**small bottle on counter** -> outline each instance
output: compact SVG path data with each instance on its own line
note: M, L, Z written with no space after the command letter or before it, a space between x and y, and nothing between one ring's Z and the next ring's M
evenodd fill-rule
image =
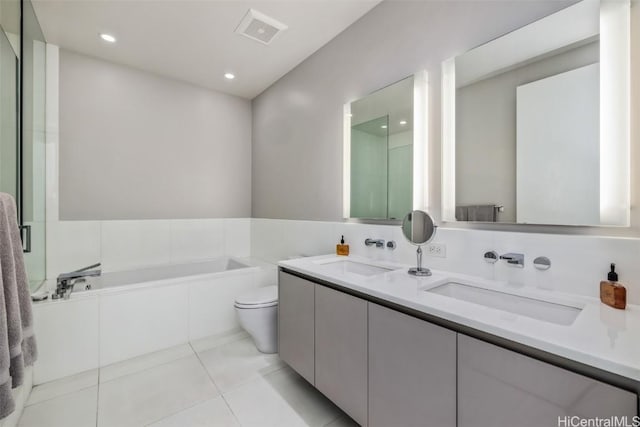
M615 265L613 262L610 267L611 269L607 277L608 281L600 281L600 298L603 303L618 309L626 309L626 290L624 286L618 283L618 275L615 271Z
M336 245L336 254L339 255L344 256L348 256L349 254L349 245L345 244L344 237L345 236L342 236L339 244Z

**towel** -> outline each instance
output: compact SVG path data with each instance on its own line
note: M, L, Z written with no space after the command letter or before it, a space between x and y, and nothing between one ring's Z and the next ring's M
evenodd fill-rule
M458 221L467 221L468 219L468 207L466 206L456 206L455 213L455 219Z
M455 217L457 221L465 221L488 222L497 222L497 212L496 205L490 204L492 205L482 205L460 206L456 206Z
M490 205L476 205L468 207L468 221L489 222L496 222L496 208L494 204Z
M24 379L24 367L33 365L37 357L37 351L35 339L33 332L33 321L28 281L25 268L22 245L18 226L15 201L12 196L0 192L0 290L0 357L0 419L9 415L15 408L11 390L21 385Z

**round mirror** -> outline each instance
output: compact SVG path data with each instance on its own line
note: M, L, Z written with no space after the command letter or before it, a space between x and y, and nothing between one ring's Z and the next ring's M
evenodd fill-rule
M404 218L402 225L402 230L406 239L413 244L420 245L427 243L434 237L436 229L436 225L435 225L432 217L426 212L418 210L415 210L408 213Z

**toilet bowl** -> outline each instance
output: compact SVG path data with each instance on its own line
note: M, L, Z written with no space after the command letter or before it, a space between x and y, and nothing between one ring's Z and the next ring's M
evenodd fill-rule
M255 289L237 297L234 304L240 325L246 331L251 335L258 350L263 353L277 353L277 317L278 301L277 286L273 285Z

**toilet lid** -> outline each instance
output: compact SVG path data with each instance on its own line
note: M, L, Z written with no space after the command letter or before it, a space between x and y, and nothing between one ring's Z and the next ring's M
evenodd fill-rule
M236 305L249 306L270 304L276 303L278 299L278 290L276 285L268 286L254 289L250 291L244 293L237 297L235 301Z

